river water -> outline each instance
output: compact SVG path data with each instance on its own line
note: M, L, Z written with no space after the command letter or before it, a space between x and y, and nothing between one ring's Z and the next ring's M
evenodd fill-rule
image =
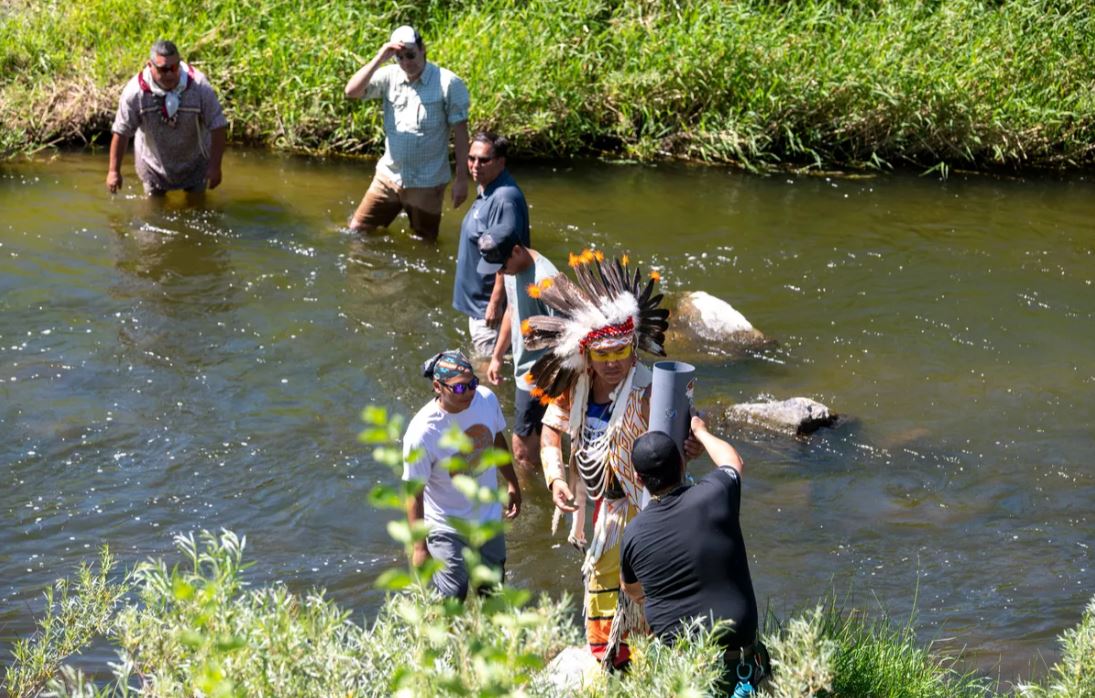
M747 463L743 523L758 600L782 617L835 593L844 604L915 625L922 641L964 654L963 666L1010 680L1056 659L1055 635L1074 625L1094 592L1095 498L1095 184L1085 178L1009 180L957 175L947 181L904 175L857 179L783 175L761 178L709 168L592 163L516 164L511 168L530 200L534 246L558 263L588 243L661 269L668 291L704 290L729 301L777 343L752 354L696 354L700 406L771 397L811 396L848 417L841 427L799 440L751 430L729 429ZM247 535L252 583L283 579L298 590L321 585L362 619L381 599L371 583L398 555L383 526L390 514L370 509L364 496L373 483L394 480L356 441L361 407L374 403L411 415L430 395L417 367L432 352L462 343L464 323L449 306L460 213L447 213L438 246L423 245L402 231L365 240L339 229L371 177L372 163L233 151L225 158L225 183L199 204L174 194L162 203L143 200L130 166L124 194L112 197L104 188L106 155L80 154L0 166L0 653L31 630L46 586L109 543L125 564L172 553L172 534L225 527ZM511 581L537 591L578 593L577 553L549 535L550 503L539 482L528 482L524 511L509 536ZM110 655L93 650L84 661L102 667Z

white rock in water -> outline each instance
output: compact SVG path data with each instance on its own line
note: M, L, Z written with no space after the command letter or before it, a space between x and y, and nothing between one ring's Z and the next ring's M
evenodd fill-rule
M546 681L564 694L570 694L580 690L587 681L587 677L595 676L601 671L599 663L586 647L578 647L572 646L564 649L553 659L543 671Z
M787 431L797 434L808 434L824 426L831 426L836 420L837 416L824 405L808 398L796 397L788 400L737 404L727 409L726 418L733 421L742 421L782 431Z
M705 340L724 341L745 344L754 344L765 341L763 335L738 311L725 301L705 292L699 291L686 292L681 298L673 322Z

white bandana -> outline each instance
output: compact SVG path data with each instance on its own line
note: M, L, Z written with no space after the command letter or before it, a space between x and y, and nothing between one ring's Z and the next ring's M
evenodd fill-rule
M181 93L187 88L189 80L189 66L184 62L179 62L179 81L176 87L170 91L165 90L157 84L152 75L151 68L146 65L143 71L144 82L153 94L164 98L164 106L165 116L169 119L173 119L179 107Z

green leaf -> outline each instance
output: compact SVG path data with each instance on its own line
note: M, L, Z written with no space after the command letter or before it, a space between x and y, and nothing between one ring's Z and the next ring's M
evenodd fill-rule
M242 637L231 635L223 635L217 639L214 646L218 651L225 652L229 652L245 646L245 642Z
M388 446L374 448L372 455L375 461L394 470L401 468L403 459L401 450L397 448Z
M193 598L195 591L194 586L183 579L177 577L172 580L172 596L178 601L185 601Z
M412 542L417 542L424 541L427 537L429 529L425 521L420 520L409 526Z
M444 563L433 558L429 558L417 568L418 575L421 581L426 582L430 581L436 573L443 569Z
M462 457L458 455L443 458L438 465L451 474L463 473L468 470L468 462Z
M190 649L195 650L201 647L204 643L204 637L199 633L193 630L184 630L179 636L179 640L182 644Z
M368 494L368 502L373 506L378 508L393 509L402 509L406 503L406 499L400 496L393 488L383 485L377 485L370 490Z
M457 475L452 477L452 483L455 488L468 499L472 501L476 500L479 493L479 483L474 479L465 475Z
M389 569L382 573L377 579L375 583L376 587L390 591L398 591L407 588L413 584L413 580L409 574L405 571L397 569Z
M473 449L474 445L470 437L461 430L458 425L454 424L440 437L439 445L443 448L448 449L452 449L464 454L470 453Z
M386 444L391 442L387 429L379 427L371 427L360 432L358 436L359 441L366 444Z
M380 427L385 427L388 422L388 414L386 408L381 406L369 405L362 410L361 416L362 420L368 424Z
M485 450L480 457L479 464L481 468L499 467L504 466L512 462L512 458L509 452L505 450L491 447Z
M388 521L387 529L390 536L395 540L405 545L410 544L412 540L412 532L410 526L406 521Z

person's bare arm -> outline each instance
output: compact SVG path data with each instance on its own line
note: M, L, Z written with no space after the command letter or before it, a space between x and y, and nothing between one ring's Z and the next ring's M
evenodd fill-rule
M211 143L209 163L207 172L208 188L214 189L222 182L222 173L221 168L223 155L226 147L226 128L219 128L211 131Z
M415 523L424 519L424 493L420 491L417 495L407 500L406 512L408 523L413 527ZM430 557L427 546L426 540L418 541L413 544L412 560L412 564L418 567Z
M520 511L522 500L519 484L512 462L503 466L499 466L498 470L507 484L508 503L504 513L506 519L515 519ZM495 435L494 448L509 452L504 433L500 432Z
M554 427L544 424L541 433L541 466L544 472L546 481L551 491L553 502L557 508L565 512L576 512L578 508L574 501L574 496L570 489L566 480L566 468L562 458L562 434Z
M348 99L360 99L364 96L371 78L378 68L385 62L389 60L399 51L403 48L402 44L395 42L389 42L382 47L370 62L363 66L350 78L345 87L345 94Z
M468 173L467 160L469 148L469 136L466 122L461 122L453 125L453 134L455 161L455 176L452 187L452 196L453 208L457 208L467 199L468 191Z
M504 313L488 370L488 380L494 385L498 385L503 381L502 366L507 348L510 346L512 333L511 320L512 307L507 307Z
M125 153L128 147L129 137L115 132L112 137L109 157L108 172L106 180L106 185L111 193L115 193L122 187L123 179L121 172L121 168Z
M742 460L734 447L724 440L714 435L707 430L705 422L698 416L693 416L691 424L692 433L703 445L712 461L718 466L728 466L734 468L739 475L743 474L744 465Z
M484 319L488 327L495 328L499 327L503 317L506 306L506 299L504 287L504 274L499 271L496 274L492 291L485 313Z

